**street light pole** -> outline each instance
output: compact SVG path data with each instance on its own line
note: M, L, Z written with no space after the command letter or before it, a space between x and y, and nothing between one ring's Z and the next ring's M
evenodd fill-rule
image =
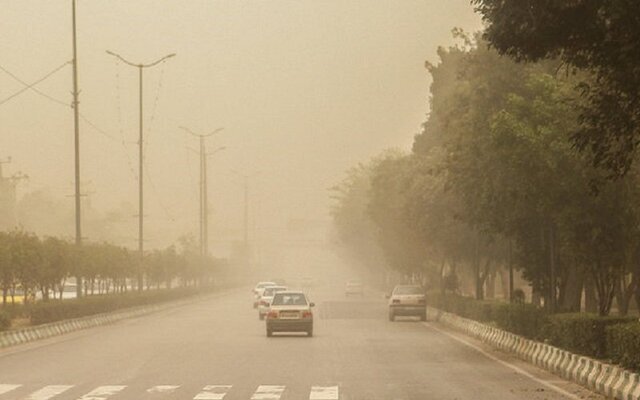
M208 200L207 185L207 175L206 171L207 167L207 157L225 149L225 147L221 147L210 153L206 153L205 137L206 138L213 135L223 130L225 128L219 128L207 134L200 134L193 131L188 128L182 126L179 128L194 136L199 138L200 148L200 167L199 204L200 210L199 214L200 232L200 252L202 257L208 256L208 211L207 204Z
M203 185L203 209L204 213L203 224L203 254L206 258L209 254L208 247L209 244L208 233L209 224L208 223L208 189L207 166L207 158L214 155L220 151L227 149L224 145L211 152L205 154L203 158L203 178L204 176Z
M143 284L144 284L142 268L144 249L143 241L144 239L144 232L143 228L144 220L143 183L143 161L144 163L143 152L143 69L152 67L159 64L167 59L175 56L175 53L167 55L151 63L146 64L130 62L118 54L107 50L107 54L115 57L130 66L138 68L139 74L139 162L139 212L138 217L139 221L139 235L138 239L139 263L137 278L139 291L143 290Z
M78 248L82 243L81 216L80 171L80 159L79 155L80 151L79 113L79 101L77 55L76 22L76 0L72 0L72 37L73 59L72 64L73 68L73 99L74 121L74 152L75 174L75 243ZM82 279L80 275L76 275L76 297L82 297Z

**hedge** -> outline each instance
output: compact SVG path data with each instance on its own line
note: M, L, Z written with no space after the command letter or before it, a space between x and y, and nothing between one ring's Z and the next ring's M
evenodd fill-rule
M594 314L574 313L552 315L548 316L543 326L542 336L552 345L583 355L600 359L608 358L609 353L607 347L607 337L606 328L613 325L617 325L631 321L631 318L611 317L601 317Z
M83 297L78 299L60 300L54 300L46 302L39 302L30 306L30 320L32 325L38 325L72 318L76 318L113 311L124 308L147 305L169 301L191 296L204 290L203 289L185 288L178 288L174 289L168 289L139 292L132 292L121 294L98 295Z
M627 368L640 371L640 321L625 323L606 327L606 344L609 356L614 363L617 363Z
M531 339L547 342L557 347L579 354L600 359L609 359L631 369L640 370L640 323L635 318L625 317L601 317L595 314L573 313L549 314L544 310L531 304L513 304L486 300L480 301L454 294L429 293L428 298L429 304L462 317L482 322L492 323L502 329Z
M0 311L0 331L3 331L9 329L11 325L11 318L9 314L3 311Z

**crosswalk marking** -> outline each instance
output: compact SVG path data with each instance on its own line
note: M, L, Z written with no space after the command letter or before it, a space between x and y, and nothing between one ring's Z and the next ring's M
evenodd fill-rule
M251 398L251 400L279 400L286 386L272 385L260 385L255 392Z
M27 400L51 400L73 388L75 385L47 385L33 392L23 399ZM233 385L207 385L202 388L200 392L196 394L193 400L224 400L226 395L231 391ZM110 385L108 386L99 386L77 399L80 400L106 400L112 396L116 395L128 387L124 385ZM259 385L249 400L280 400L287 386L282 385ZM339 400L339 386L312 386L309 396L309 400ZM153 394L166 394L175 392L182 386L178 385L168 385L157 385L146 389L146 393ZM20 384L0 384L0 395L8 393L24 386Z
M53 398L58 395L63 393L73 387L73 385L49 385L51 386L46 386L39 390L30 394L25 400L48 400Z
M197 394L194 398L194 400L223 400L225 396L232 386L230 385L208 385L203 388L201 392Z
M119 386L102 386L98 387L92 391L82 396L79 400L103 400L121 391L127 387L125 386Z
M0 384L0 394L2 394L7 393L16 389L22 386L23 385L7 384Z
M157 385L147 389L147 393L170 393L174 391L180 387L181 386L173 385Z
M310 393L309 400L339 400L339 390L338 386L328 386L324 387L320 386L313 386Z

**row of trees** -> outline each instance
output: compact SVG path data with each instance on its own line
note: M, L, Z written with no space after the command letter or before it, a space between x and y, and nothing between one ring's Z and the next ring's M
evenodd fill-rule
M523 65L492 50L483 37L454 32L463 44L439 51L439 63L427 66L432 77L430 111L421 133L416 136L411 154L390 151L348 172L347 178L334 188L335 202L333 213L340 239L360 258L367 261L380 250L388 265L406 272L424 272L443 287L455 288L459 277L470 276L477 299L491 296L495 278L514 265L531 285L535 300L552 310L578 311L585 292L587 309L605 315L610 313L614 300L620 313L626 315L634 297L640 306L640 175L636 166L627 162L624 173L611 180L611 172L593 164L601 149L587 147L576 149L574 132L580 132L586 106L592 107L593 98L586 98L581 88L586 83L595 82L599 77L585 70L567 70L563 60L551 58Z
M45 301L55 297L62 299L70 277L81 277L83 282L82 292L86 295L125 292L132 289L139 272L142 271L146 289L163 287L170 288L175 284L186 286L205 283L212 279L214 272L222 261L201 257L193 240L189 238L183 238L180 242L178 248L174 246L146 253L142 261L137 253L125 248L106 243L87 243L80 247L67 241L52 237L41 239L32 234L21 231L11 232L0 232L0 289L2 293L2 304L15 303L15 295L21 295L27 303L39 296Z

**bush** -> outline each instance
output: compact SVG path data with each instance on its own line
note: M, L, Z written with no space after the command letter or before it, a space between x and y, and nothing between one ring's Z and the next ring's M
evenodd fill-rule
M198 293L198 290L191 288L182 288L178 289L170 289L139 292L131 292L123 294L117 294L90 296L68 300L55 300L47 302L40 302L31 306L30 311L30 319L32 325L38 325L66 319L76 318L113 311L125 308L146 305L174 300L190 296Z
M640 371L640 322L636 321L627 323L610 326L606 327L606 344L609 356L613 362L621 365L626 368Z
M11 326L11 318L9 314L3 311L0 311L0 331L4 331L10 328Z
M607 358L608 353L607 348L607 335L606 328L618 324L629 322L631 318L609 317L601 317L595 314L575 313L549 315L541 331L543 338L548 340L553 345L568 350L572 352L596 358Z
M531 304L515 304L503 303L495 305L493 312L493 316L498 327L507 331L533 339L538 339L541 331L546 321L547 313L542 309Z

